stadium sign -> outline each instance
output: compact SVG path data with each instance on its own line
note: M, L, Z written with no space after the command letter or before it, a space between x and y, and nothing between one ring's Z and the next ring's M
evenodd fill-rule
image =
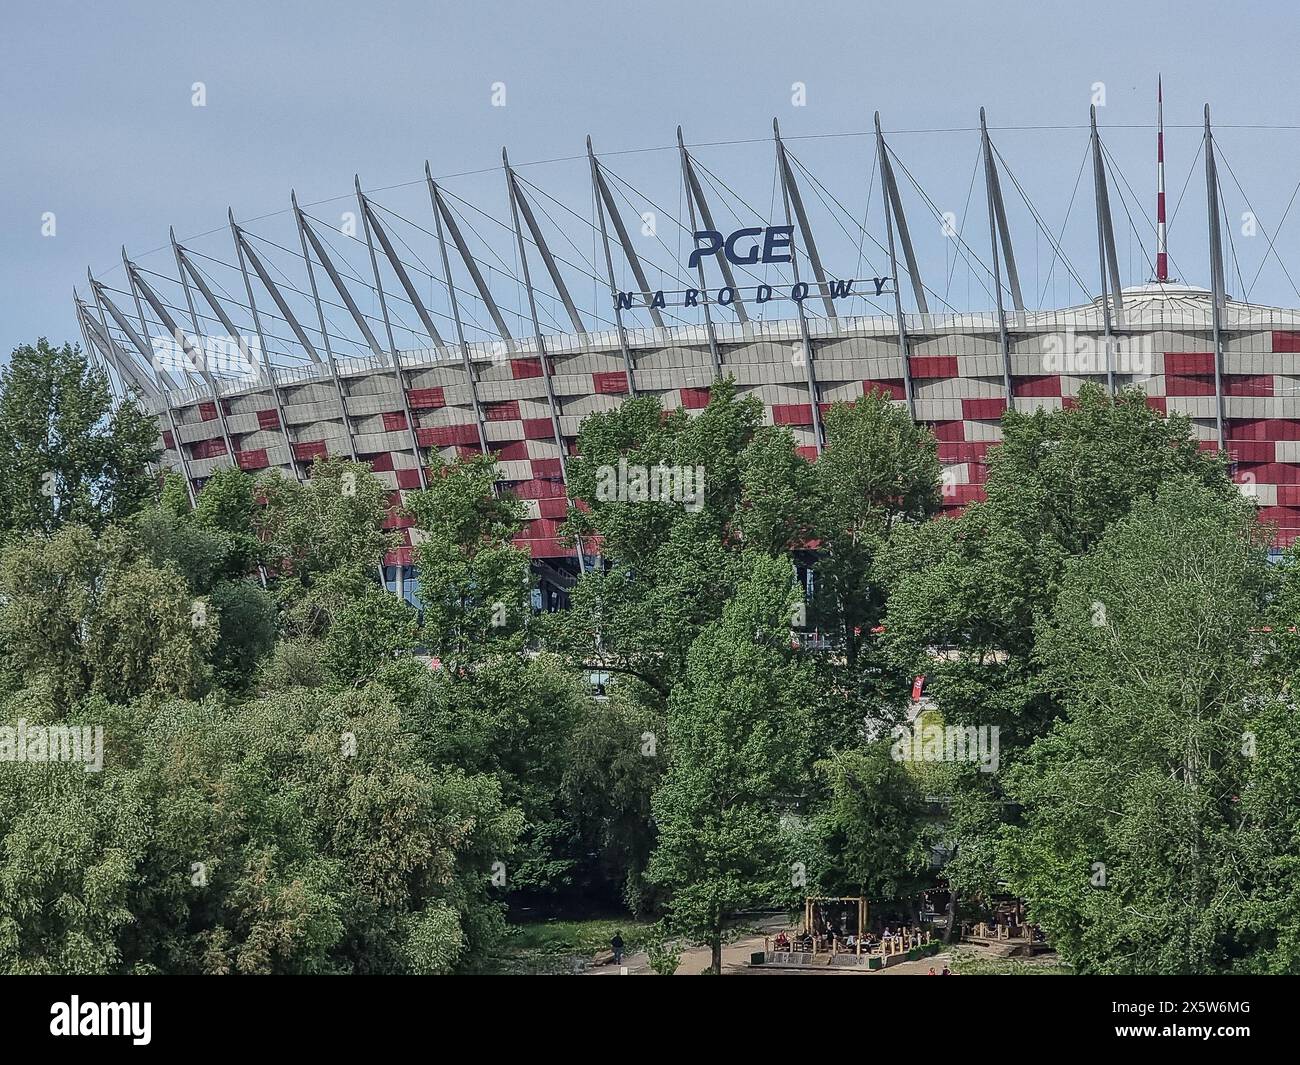
M837 279L821 283L799 282L779 292L765 282L750 286L723 286L716 290L689 288L683 290L617 291L616 299L618 310L629 310L635 307L662 308L669 306L671 296L673 306L694 307L710 304L729 306L741 295L760 305L775 299L801 303L810 297L837 300L856 295L875 296L893 292L891 277ZM726 235L716 230L700 230L693 233L696 246L686 263L689 269L699 269L704 257L719 257L736 266L793 262L793 225L743 228Z
M742 228L724 238L722 233L712 230L701 230L694 233L696 247L689 257L688 266L693 269L697 267L702 256L722 253L733 265L753 265L760 261L764 263L787 263L792 261L793 225L756 228ZM760 260L760 244L757 238L743 255L735 249L738 241L763 237L761 244L762 251Z

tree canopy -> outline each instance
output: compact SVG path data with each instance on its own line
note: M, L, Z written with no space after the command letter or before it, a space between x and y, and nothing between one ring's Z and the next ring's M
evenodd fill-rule
M79 349L67 344L57 348L42 338L35 344L17 347L0 375L0 539L27 531L51 532L69 522L97 528L129 515L154 495L149 467L159 457L158 430L154 418L131 401L114 406L107 375L91 366Z
M156 468L157 425L131 396L114 405L105 379L75 350L41 343L18 350L0 382L0 972L21 973L445 973L484 969L506 940L511 912L627 909L672 936L709 945L715 973L730 921L750 907L800 906L806 894L861 895L914 915L922 891L949 888L953 925L1012 892L1070 966L1084 973L1296 972L1299 967L1300 778L1300 549L1270 562L1270 532L1232 483L1228 460L1199 448L1187 419L1154 412L1139 391L1084 386L1069 409L1004 414L1001 443L989 450L986 500L944 514L939 447L932 432L879 391L825 409L825 446L814 460L728 378L693 412L642 395L584 419L566 468L569 508L562 532L586 563L566 584L568 608L547 614L533 605L538 570L519 541L528 510L499 479L494 455L428 460L427 488L397 493L363 461L317 459L305 480L219 468L192 495L181 477ZM889 736L928 722L992 730L998 763L908 761ZM101 766L18 756L21 728L102 730ZM410 525L419 585L414 607L383 585L394 525ZM648 491L652 473L677 476L678 493Z

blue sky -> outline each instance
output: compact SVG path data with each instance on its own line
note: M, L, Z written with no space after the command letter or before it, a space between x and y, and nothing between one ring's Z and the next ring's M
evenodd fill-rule
M517 164L581 155L588 132L613 169L663 202L678 202L672 153L631 151L671 145L679 121L708 167L752 201L770 202L772 117L778 117L795 153L853 213L864 211L872 156L868 138L825 136L866 131L877 108L888 130L956 130L890 135L891 144L941 207L962 217L971 246L986 255L988 240L980 183L967 207L979 106L987 106L1000 150L1051 228L1063 223L1086 144L1086 129L1001 129L1083 126L1096 82L1104 83L1103 134L1148 217L1154 208L1154 78L1165 75L1170 211L1189 173L1185 202L1171 229L1171 252L1188 281L1206 278L1204 176L1196 160L1202 104L1211 102L1220 147L1267 233L1276 227L1300 178L1300 131L1244 128L1298 123L1295 6L1278 3L1000 3L836 3L511 3L69 3L6 3L0 37L0 141L4 146L4 195L0 197L0 356L38 336L78 340L70 293L89 267L120 284L119 246L158 271L175 268L161 251L171 224L182 239L222 227L228 204L242 220L286 209L291 187L306 204L349 195L356 171L369 189L417 181L428 158L436 175L489 172L448 182L462 196L505 205L499 163L503 143ZM1051 251L1023 205L1013 202L1012 221L1028 302L1069 303L1071 292L1044 279ZM947 286L954 306L988 304L960 273L948 280L950 252L913 192L904 189L929 283ZM1267 254L1267 237L1237 234L1238 266L1256 301L1300 304L1286 273ZM1062 243L1086 282L1096 283L1090 171L1085 171ZM590 208L582 159L520 168L527 178L581 212ZM1142 249L1116 203L1119 249L1127 283L1143 280ZM1283 264L1300 281L1298 205L1276 244ZM833 274L855 269L826 217L824 255ZM1229 219L1247 209L1225 170ZM491 106L494 82L506 85L507 107ZM192 84L206 86L207 106L191 106ZM806 85L806 106L791 103L795 82ZM42 236L44 213L54 212L56 235ZM1230 262L1230 292L1242 288ZM879 231L878 206L866 218Z

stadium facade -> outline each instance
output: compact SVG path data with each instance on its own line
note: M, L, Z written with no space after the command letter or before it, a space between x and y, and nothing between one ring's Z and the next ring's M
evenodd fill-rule
M944 472L944 506L954 511L982 497L989 448L998 442L1003 411L1066 408L1089 379L1112 389L1136 383L1155 409L1188 415L1202 448L1229 451L1235 476L1285 546L1300 532L1300 311L1242 302L1225 293L1217 165L1207 107L1204 142L1210 259L1205 287L1169 281L1164 243L1163 130L1161 134L1157 266L1149 283L1121 287L1109 201L1112 182L1094 119L1090 131L1096 224L1095 299L1055 311L1025 309L1000 178L1000 158L980 117L988 228L981 267L991 275L995 297L986 313L936 312L910 237L892 151L876 123L880 223L890 276L849 279L824 270L804 197L808 183L774 125L775 165L785 216L732 227L717 224L698 164L678 135L677 154L693 254L669 274L680 287L651 286L642 245L628 231L641 221L619 205L610 174L588 145L593 226L604 306L583 318L538 215L542 194L503 159L505 215L523 295L512 329L452 195L426 172L424 234L440 297L424 295L412 262L425 263L398 231L397 219L357 185L358 245L370 277L343 263L319 224L293 199L291 217L299 251L297 279L288 280L249 231L230 217L238 296L216 286L208 258L171 239L171 282L123 256L124 286L95 279L75 303L85 345L106 368L119 391L136 390L157 415L165 465L183 473L192 492L225 464L302 478L315 458L337 454L369 462L394 496L426 483L428 455L496 454L501 483L527 502L529 521L521 540L553 595L590 561L559 537L567 506L564 464L584 418L633 396L656 396L666 408L702 409L715 378L733 376L740 394L759 397L771 423L790 426L804 455L818 455L826 406L881 389L935 431ZM389 521L404 542L385 559L386 580L400 594L411 592L414 535L395 509ZM761 262L784 270L782 283L741 284ZM543 328L537 304L544 294L571 329ZM398 301L415 326L400 343L394 325ZM471 338L470 306L489 323ZM853 305L857 297L881 300L868 315Z

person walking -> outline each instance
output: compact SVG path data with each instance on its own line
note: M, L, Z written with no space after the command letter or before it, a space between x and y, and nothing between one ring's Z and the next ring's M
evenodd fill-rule
M617 930L611 941L611 945L613 950L613 964L617 965L621 965L624 952L624 941L620 934Z

